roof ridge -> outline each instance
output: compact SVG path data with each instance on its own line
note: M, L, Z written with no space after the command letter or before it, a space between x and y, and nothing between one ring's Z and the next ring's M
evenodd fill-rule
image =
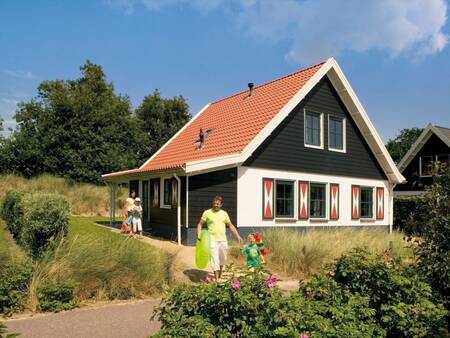
M450 130L450 128L449 127L445 127L436 125L433 126L435 127L445 129Z
M296 71L289 73L278 78L270 80L271 81L266 82L254 87L254 90L261 87L268 85L274 82L282 80L289 77L308 70L324 64L325 62L326 64L326 60L325 60L318 63L305 68L300 69ZM239 95L245 92L247 92L247 90L243 90L241 91L236 93L211 102L211 105Z

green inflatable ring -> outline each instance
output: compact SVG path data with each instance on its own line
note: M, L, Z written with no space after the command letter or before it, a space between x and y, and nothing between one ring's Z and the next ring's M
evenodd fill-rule
M196 253L195 258L196 266L200 269L204 269L208 264L210 258L211 248L210 236L208 230L202 230L200 236L200 240L197 240L196 247Z

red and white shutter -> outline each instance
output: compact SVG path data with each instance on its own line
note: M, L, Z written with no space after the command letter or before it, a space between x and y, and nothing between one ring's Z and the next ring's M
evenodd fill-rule
M273 219L274 217L274 180L269 178L263 178L263 212L262 210L263 215L263 219Z
M157 207L159 204L159 181L154 181L153 188L153 198L152 203L154 207Z
M330 184L330 220L338 220L339 218L339 184Z
M376 216L377 220L383 220L384 218L384 188L380 187L379 187L377 188L376 189L376 212Z
M172 207L177 207L178 201L178 191L177 187L178 183L176 179L172 179L171 186L172 198L172 202L171 200Z
M299 181L299 219L308 219L309 215L309 182L305 181Z
M360 199L360 186L354 185L351 186L352 194L352 204L351 202L352 210L352 219L359 219L360 217L359 203Z

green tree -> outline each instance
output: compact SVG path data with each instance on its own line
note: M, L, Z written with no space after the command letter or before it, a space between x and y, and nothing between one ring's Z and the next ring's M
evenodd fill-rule
M17 128L6 145L5 150L10 170L21 173L28 177L45 172L52 173L79 181L100 182L100 174L131 168L137 165L137 142L141 133L136 120L133 116L129 97L115 94L113 84L108 82L101 66L87 61L81 68L81 77L75 80L54 80L42 82L38 88L38 95L29 101L19 103L16 113Z
M423 129L417 128L405 128L400 130L399 134L393 139L389 139L386 145L386 147L390 154L393 160L397 163L399 162L411 147L413 143L417 140Z
M153 154L170 138L183 126L188 122L191 117L189 113L189 107L185 99L181 96L176 96L172 98L162 98L159 91L155 90L153 93L146 96L141 104L136 110L136 116L142 129L146 136L139 153L139 159L143 161L147 160Z

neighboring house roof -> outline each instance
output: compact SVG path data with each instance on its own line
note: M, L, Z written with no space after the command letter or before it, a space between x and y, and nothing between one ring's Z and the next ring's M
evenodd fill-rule
M336 61L333 57L326 61L283 77L255 87L250 97L247 90L214 102L207 105L147 161L140 168L104 175L103 179L110 180L122 176L138 175L151 172L180 169L187 173L195 173L222 168L243 163L300 102L323 77L327 75L349 111L388 178L391 182L398 183L404 180L391 158L384 145ZM205 130L212 129L202 149L198 149L196 142L201 128Z
M403 172L406 168L411 162L433 134L437 136L450 148L450 128L435 126L429 123L419 136L417 140L413 144L409 150L404 156L401 160L398 165L400 172Z

